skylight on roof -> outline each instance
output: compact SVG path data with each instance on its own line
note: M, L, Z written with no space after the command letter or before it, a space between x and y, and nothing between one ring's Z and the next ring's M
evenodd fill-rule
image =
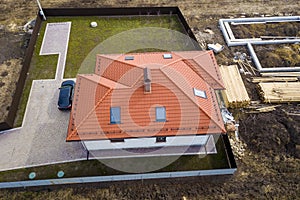
M165 107L156 107L156 121L159 122L165 122L166 120L166 111Z
M163 58L166 59L172 59L172 54L163 54Z
M134 60L134 56L125 56L125 60Z
M207 98L206 92L205 91L194 88L194 95L202 98Z
M120 124L121 122L121 108L119 107L111 107L110 110L110 123L113 124Z

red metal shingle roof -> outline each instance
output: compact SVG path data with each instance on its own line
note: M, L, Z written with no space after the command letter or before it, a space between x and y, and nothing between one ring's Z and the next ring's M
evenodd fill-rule
M163 59L163 52L130 54L130 56L134 56L134 60L125 60L125 55L98 55L94 75L78 75L76 85L73 105L70 117L68 132L67 141L139 137L203 134L223 133L225 131L214 91L214 89L224 88L222 80L219 75L218 67L211 51L194 51L190 52L171 52L173 59ZM110 107L121 107L121 124L110 124ZM151 73L151 93L144 94L144 87L143 68L148 67ZM155 115L155 107L162 106L166 107L167 122L156 122ZM194 88L205 91L207 98L202 98L194 95Z

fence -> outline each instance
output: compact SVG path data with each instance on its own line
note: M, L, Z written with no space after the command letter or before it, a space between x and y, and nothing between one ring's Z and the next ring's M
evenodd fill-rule
M13 127L14 120L16 116L17 110L18 112L18 107L23 91L23 90L27 76L28 71L30 66L31 59L34 51L35 45L38 36L39 28L40 30L42 19L38 16L37 15L35 27L31 36L29 44L27 48L24 60L23 66L20 73L19 79L17 83L15 93L14 92L12 103L11 103L8 115L5 121L4 122L0 122L0 131L9 129Z
M236 170L236 165L227 135L222 135L228 158L230 164L230 168L226 169L199 170L195 171L167 172L158 173L136 174L105 176L84 177L72 178L49 179L45 180L34 180L11 182L4 182L0 183L0 188L14 188L21 187L42 186L46 186L64 184L89 183L98 182L123 181L133 180L154 179L171 178L212 175L226 175L233 174ZM194 35L178 7L138 7L136 8L90 8L86 9L82 8L54 9L43 9L46 16L126 16L133 15L131 16L148 15L162 15L164 14L177 15L189 37L194 40L197 41ZM34 49L42 21L42 16L37 15L35 27L28 46L25 57L24 62L17 85L17 88L15 92L8 116L5 122L0 122L0 130L5 130L13 127L13 123L16 115L19 102L22 94ZM198 43L193 42L194 46L196 50L202 50Z

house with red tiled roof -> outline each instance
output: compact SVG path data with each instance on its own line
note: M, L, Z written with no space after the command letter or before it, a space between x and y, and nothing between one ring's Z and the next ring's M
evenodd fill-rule
M184 52L157 52L103 55L97 55L95 71L93 74L79 74L77 77L72 109L68 128L67 141L81 141L88 150L127 149L184 146L199 146L204 145L216 134L224 134L225 130L215 91L225 89L214 55L212 51L186 51Z

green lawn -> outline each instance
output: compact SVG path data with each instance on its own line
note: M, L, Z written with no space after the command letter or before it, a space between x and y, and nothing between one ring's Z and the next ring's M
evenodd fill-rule
M65 77L76 77L77 73L90 73L94 72L96 54L139 52L151 51L182 50L192 50L194 49L192 45L182 41L183 39L181 34L171 33L168 30L174 30L185 34L183 27L177 17L178 16L146 16L142 17L93 17L59 18L52 18L53 22L58 21L71 21L72 25L67 58L65 72ZM89 25L91 21L97 22L98 26L92 29Z
M191 41L187 40L183 26L176 15L169 16L148 16L126 17L99 17L95 16L91 17L48 17L47 22L43 22L40 30L40 34L36 42L36 46L29 70L29 74L25 84L23 95L21 99L15 123L16 127L21 126L23 119L32 82L32 80L39 79L53 79L55 76L58 55L39 56L39 53L45 30L46 24L53 22L62 22L71 21L72 23L70 36L64 77L69 78L74 78L79 73L90 73L94 71L96 54L105 53L120 53L133 52L183 50L195 50ZM91 28L89 23L93 21L97 22L98 28ZM177 32L169 31L173 30ZM180 34L180 32L185 34Z
M0 172L0 182L17 181L24 180L28 180L28 176L30 172L35 172L37 176L36 175L36 179L48 179L57 178L57 172L61 170L65 173L65 178L75 177L92 176L99 176L114 175L127 174L124 172L120 171L111 168L105 165L97 160L91 160L87 161L80 161L68 163L51 165L44 166L38 167L14 170L10 171ZM214 137L217 141L216 145L218 153L205 156L191 155L182 156L170 164L153 172L187 171L192 170L224 169L229 167L223 142L221 137ZM167 156L165 157L157 157L135 158L128 158L105 160L104 163L119 163L119 165L123 165L122 168L131 168L132 166L141 165L146 167L143 169L151 168L151 166L169 159L170 160L174 159L174 157Z

